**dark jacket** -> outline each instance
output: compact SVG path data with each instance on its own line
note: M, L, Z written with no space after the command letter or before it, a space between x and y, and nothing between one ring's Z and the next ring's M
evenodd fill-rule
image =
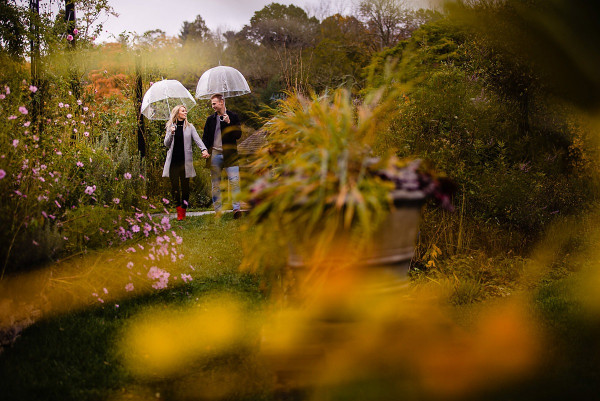
M229 167L237 165L238 156L237 149L237 140L240 139L242 133L240 120L237 114L233 111L227 110L226 113L229 117L231 123L229 124L223 121L219 121L221 129L221 134L223 147L224 167ZM217 113L214 113L208 117L204 126L204 131L202 139L207 148L212 157L212 149L214 141L214 137L216 126L218 120ZM207 166L210 166L210 159L207 159Z

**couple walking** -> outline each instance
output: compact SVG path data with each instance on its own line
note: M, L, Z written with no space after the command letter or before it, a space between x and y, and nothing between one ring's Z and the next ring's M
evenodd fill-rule
M224 96L216 94L211 97L211 106L215 112L208 117L205 123L201 140L195 128L187 119L187 110L185 106L179 105L172 110L170 118L166 125L165 146L169 148L163 171L163 177L169 177L171 182L172 197L177 209L177 220L185 219L186 210L189 204L189 179L196 175L193 163L193 155L192 140L202 151L202 157L209 160L211 174L212 198L214 209L218 215L221 211L222 204L220 189L222 170L226 171L234 200L233 207L234 218L238 218L241 214L239 202L237 198L240 192L239 177L239 168L237 164L237 141L241 136L241 127L239 118L236 113L226 109Z

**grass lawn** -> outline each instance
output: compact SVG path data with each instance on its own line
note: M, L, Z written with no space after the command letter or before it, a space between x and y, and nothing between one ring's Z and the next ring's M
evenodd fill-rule
M413 400L461 399L472 400L511 400L584 399L600 390L600 320L584 311L575 291L585 279L574 275L547 282L520 295L527 299L524 315L504 306L513 296L491 298L481 302L430 307L420 301L407 306L401 297L396 304L369 304L365 310L347 308L344 304L333 302L333 316L342 316L350 335L339 337L348 343L328 361L334 369L326 370L330 382L315 394L279 391L273 384L273 373L258 356L263 307L267 304L258 277L238 270L243 254L243 235L239 222L226 215L219 220L210 215L173 223L177 233L183 237L183 269L194 277L191 282L171 281L168 289L106 295L104 303L96 302L82 282L91 280L84 267L104 277L122 269L122 261L110 250L70 259L62 269L81 272L79 278L62 277L51 285L55 292L64 292L70 307L49 308L44 317L25 329L15 343L0 354L0 396L1 400L215 400L382 400L403 398ZM293 321L288 321L288 327L280 326L283 337L298 330ZM160 362L151 362L136 350L141 347ZM295 354L285 365L292 370L300 359ZM490 385L485 378L497 375L505 380ZM319 341L328 342L327 331L317 331ZM225 307L233 300L237 303L237 313ZM361 312L367 325L351 319ZM530 340L543 345L532 352ZM538 337L524 334L532 327ZM349 369L341 379L335 375ZM511 369L520 374L512 378ZM363 368L366 374L355 374Z
M73 311L62 311L53 316L44 318L24 330L14 346L6 349L0 356L0 392L2 400L78 400L129 399L150 394L154 397L162 391L164 397L169 388L159 381L142 379L132 375L125 369L117 347L127 323L132 317L149 310L163 310L174 311L200 304L215 294L230 293L244 300L250 310L261 305L263 298L260 292L258 279L249 274L239 273L238 268L242 256L240 224L228 215L216 220L213 215L172 223L179 234L183 237L185 258L181 263L194 264L193 280L165 290L145 293L138 296L108 301L103 304L97 302L84 308L78 307ZM99 255L95 253L75 261L78 265L83 266L95 263L98 258L103 259L110 258L110 250ZM211 360L213 370L225 361ZM234 352L227 358L248 357Z

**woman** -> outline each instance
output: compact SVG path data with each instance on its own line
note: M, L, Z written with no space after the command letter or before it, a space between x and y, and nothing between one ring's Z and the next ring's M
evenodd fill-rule
M169 149L167 155L163 171L163 177L169 177L171 182L172 194L173 200L177 208L177 219L181 220L185 219L186 210L189 203L189 179L196 176L196 174L193 164L193 156L192 139L202 150L202 158L208 158L209 154L206 147L200 138L195 128L187 119L187 109L182 104L174 107L171 113L170 118L166 125L166 132L164 143Z

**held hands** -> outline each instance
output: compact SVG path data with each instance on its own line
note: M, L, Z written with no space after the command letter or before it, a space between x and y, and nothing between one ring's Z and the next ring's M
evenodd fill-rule
M206 159L210 156L207 150L203 150L202 153L202 157Z

